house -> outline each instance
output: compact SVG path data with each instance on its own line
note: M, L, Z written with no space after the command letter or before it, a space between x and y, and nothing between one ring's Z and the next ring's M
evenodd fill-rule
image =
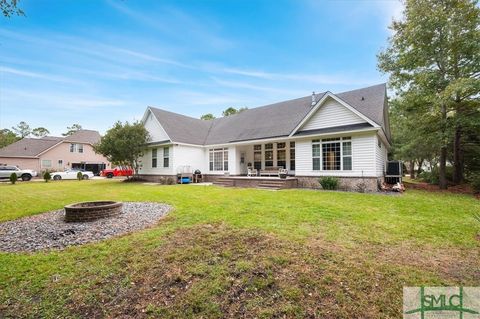
M246 110L231 116L210 120L202 120L170 112L153 107L148 107L141 121L152 137L141 161L140 175L147 180L156 181L161 177L174 176L186 167L191 170L200 170L208 181L213 181L226 176L246 176L249 165L260 171L271 167L282 167L288 170L288 174L297 181L299 187L317 187L319 176L333 176L339 178L341 186L346 189L353 189L361 182L365 183L368 190L376 190L379 182L383 179L387 158L387 152L391 145L386 88L385 84L373 86L336 94L327 92Z
M103 156L94 152L93 145L99 141L101 137L97 131L91 130L80 130L67 137L58 137L48 136L40 138L24 138L1 149L0 150L0 164L15 165L23 169L32 169L39 172L48 170L55 171L71 168L81 168L92 171L97 174L102 169L110 165L107 159Z

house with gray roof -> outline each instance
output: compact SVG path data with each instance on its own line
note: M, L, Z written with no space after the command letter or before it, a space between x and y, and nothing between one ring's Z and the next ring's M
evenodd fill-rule
M0 149L0 165L12 165L17 166L23 169L31 169L39 172L48 170L51 171L61 171L71 168L83 168L97 173L110 165L107 159L102 155L94 153L93 145L100 141L101 136L98 131L90 130L79 130L69 136L63 137L46 136L41 138L24 138L12 144Z
M338 177L343 188L353 188L360 183L368 184L368 189L376 190L378 182L382 180L386 165L388 150L391 144L386 87L385 83L373 86L340 93L325 92L259 107L251 108L234 115L211 120L201 120L149 106L143 117L142 122L150 134L151 139L141 161L140 175L146 179L157 180L161 177L175 176L179 173L201 171L205 180L214 181L224 177L234 178L255 177L255 175L276 177L280 169L284 172L300 186L317 186L319 177L326 176Z

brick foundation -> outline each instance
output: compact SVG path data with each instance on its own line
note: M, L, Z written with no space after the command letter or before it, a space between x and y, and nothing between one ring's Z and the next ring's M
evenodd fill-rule
M372 177L336 177L339 181L339 189L346 191L356 191L358 192L362 190L366 192L378 192L378 184L382 182L382 178ZM291 187L318 189L322 189L319 183L319 177L315 176L291 176L297 178L295 184L288 185ZM160 183L167 178L172 178L176 180L176 175L140 175L141 178L147 181ZM209 182L213 183L225 178L231 177L235 177L235 175L231 175L227 176L223 174L219 175L209 175L205 174L203 177L203 182ZM239 182L240 187L254 187L259 183L252 182L250 186L248 180ZM365 186L361 186L362 182Z
M377 192L379 183L381 182L381 178L371 177L363 177L365 178L357 177L336 177L339 181L339 190L350 191L354 191L361 192L362 190L365 192ZM321 189L321 186L319 182L320 177L304 176L296 176L298 180L298 188L306 188Z
M336 177L339 182L339 190L358 192L374 192L378 191L378 186L379 182L381 182L380 178L372 177ZM322 177L312 176L296 176L298 180L298 187L302 188L306 188L321 189L322 187L320 184L319 179Z

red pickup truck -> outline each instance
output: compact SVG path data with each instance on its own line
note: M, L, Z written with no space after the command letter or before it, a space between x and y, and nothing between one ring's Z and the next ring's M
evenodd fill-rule
M133 170L129 167L116 167L113 169L105 169L101 171L100 176L103 176L108 178L112 178L115 176L132 176L133 174Z

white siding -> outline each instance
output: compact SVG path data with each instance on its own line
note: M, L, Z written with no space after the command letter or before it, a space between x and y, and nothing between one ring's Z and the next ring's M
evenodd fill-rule
M228 172L232 175L238 174L237 170L240 170L239 163L237 163L237 157L239 162L240 161L239 154L237 155L236 147L234 146L230 146L224 145L226 146L218 146L214 147L215 149L220 148L228 148ZM209 152L210 148L205 148L205 153L204 157L205 169L204 171L209 174L224 174L224 171L210 171L209 162Z
M386 164L388 153L387 149L385 145L381 140L377 134L376 136L376 143L375 147L376 155L376 164L377 176L380 177L384 175Z
M167 134L163 128L159 123L152 113L151 114L150 110L145 121L144 126L149 133L152 142L155 142L169 140L169 138Z
M198 169L203 173L207 172L207 167L208 163L205 159L209 160L207 155L206 157L206 152L204 148L200 147L180 145L175 145L173 149L174 149L173 159L172 163L174 172L176 173L178 168L182 166L190 166L191 171L193 172Z
M329 97L319 108L316 112L303 126L299 131L319 129L323 128L347 125L354 124L365 123L366 121L361 118L345 107L333 99Z
M347 135L352 137L352 161L353 166L351 171L314 171L312 161L312 138L304 139L296 141L296 169L295 174L298 176L328 176L361 177L362 175L366 177L372 177L376 176L376 167L375 152L376 142L375 133L369 132L361 133Z
M140 174L153 175L172 175L177 173L174 171L172 163L173 163L174 153L174 146L169 146L169 167L165 168L163 166L163 145L158 147L153 147L146 149L142 158L141 159L141 167L139 171ZM157 167L152 169L152 149L157 148Z

